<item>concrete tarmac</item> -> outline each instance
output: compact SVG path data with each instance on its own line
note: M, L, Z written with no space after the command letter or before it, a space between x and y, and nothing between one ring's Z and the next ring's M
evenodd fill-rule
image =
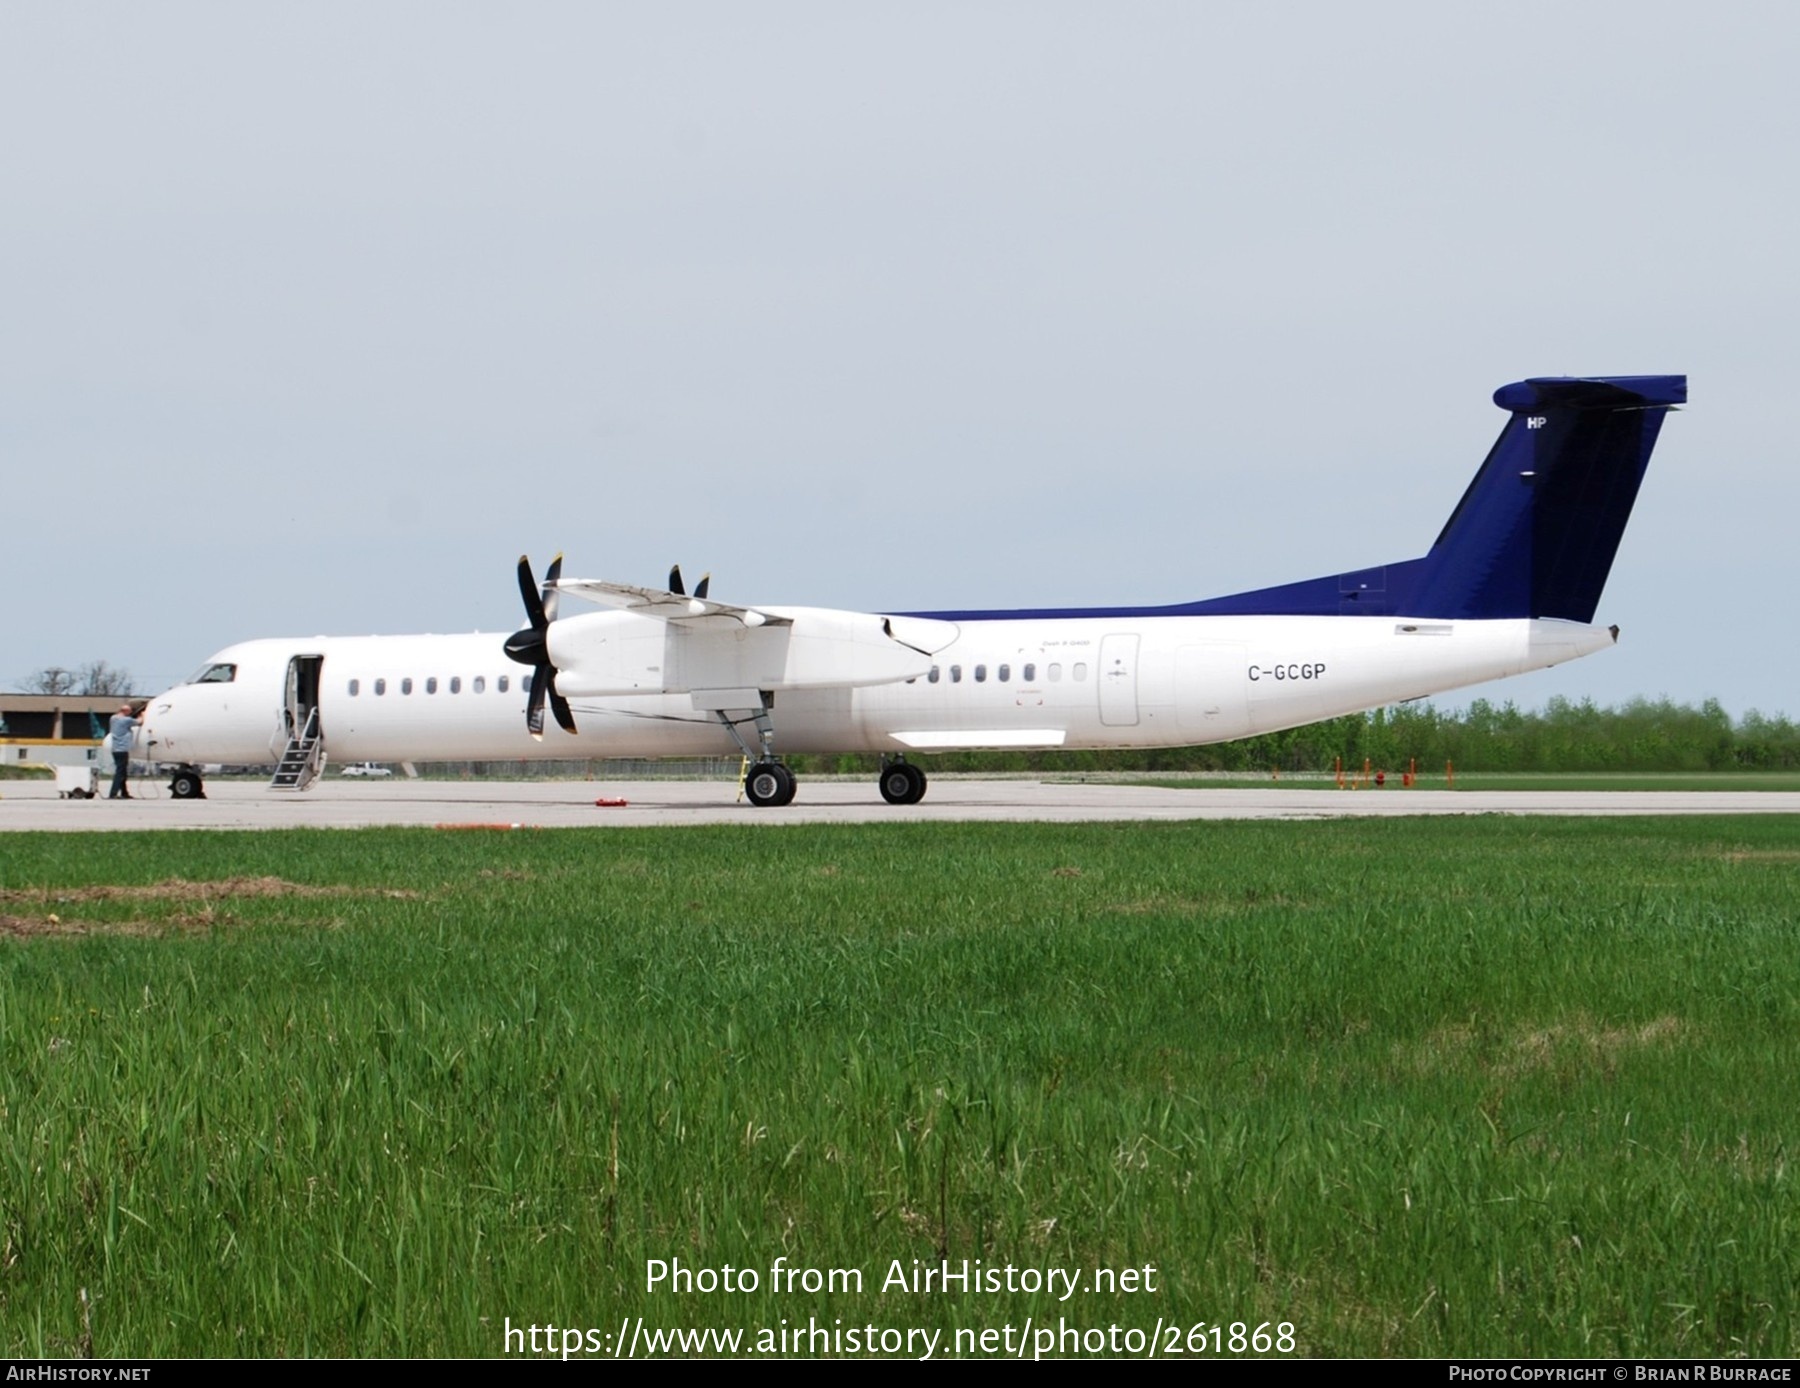
M204 800L174 801L160 782L135 782L130 802L60 800L49 783L0 781L0 832L52 830L346 828L399 825L457 828L550 828L737 823L752 824L1018 821L1063 822L1241 819L1311 819L1419 815L1541 814L1595 816L1694 814L1800 814L1800 792L1339 790L1332 788L1183 789L1093 782L933 778L925 802L908 808L886 805L871 780L803 779L794 804L773 810L738 801L736 787L728 781L420 781L356 782L327 777L303 794L272 792L261 782L214 780Z

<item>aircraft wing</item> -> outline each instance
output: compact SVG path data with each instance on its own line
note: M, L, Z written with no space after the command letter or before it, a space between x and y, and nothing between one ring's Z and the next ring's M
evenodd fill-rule
M694 625L719 621L730 621L751 628L792 624L792 618L752 609L676 593L670 590L601 580L567 579L556 582L556 590L597 604L680 625Z
M555 589L645 621L621 624L602 613L551 621L545 634L559 692L567 698L653 693L692 693L699 708L760 707L764 691L849 688L917 679L930 671L932 654L956 640L958 626L938 619L804 607L746 608L662 589L607 581L559 579Z

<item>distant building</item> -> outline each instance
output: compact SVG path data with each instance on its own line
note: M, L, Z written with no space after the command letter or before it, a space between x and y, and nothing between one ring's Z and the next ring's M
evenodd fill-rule
M123 703L141 703L140 697L113 695L94 696L0 693L0 759L6 764L76 765L91 762L112 765L101 748L111 717Z

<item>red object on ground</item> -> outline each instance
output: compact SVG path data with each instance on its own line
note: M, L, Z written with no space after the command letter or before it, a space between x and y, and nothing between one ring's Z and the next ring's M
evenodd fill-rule
M595 800L594 804L598 807L627 807L628 801L622 798L615 799L602 797Z

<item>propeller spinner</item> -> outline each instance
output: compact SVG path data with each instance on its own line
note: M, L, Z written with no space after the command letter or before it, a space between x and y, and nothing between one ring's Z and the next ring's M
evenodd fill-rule
M559 552L547 568L541 592L535 583L528 556L521 556L518 566L518 580L529 624L509 637L504 644L505 654L514 661L533 667L526 721L531 737L541 740L544 722L543 711L546 696L558 724L572 735L577 730L568 701L554 689L555 667L550 659L547 643L548 626L556 619L558 596L556 584L560 575L562 556Z

